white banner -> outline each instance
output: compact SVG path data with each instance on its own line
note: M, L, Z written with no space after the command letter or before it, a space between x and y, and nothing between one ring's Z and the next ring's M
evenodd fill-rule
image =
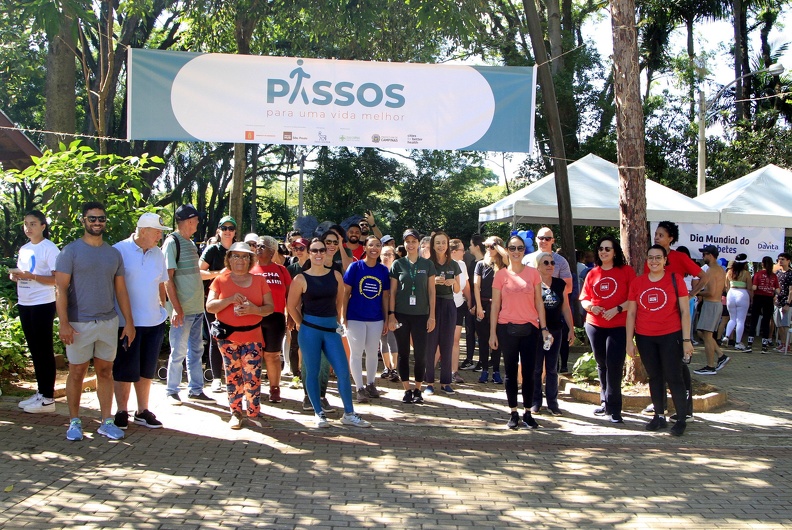
M727 225L697 224L679 224L679 239L674 247L681 246L687 247L693 259L702 259L700 249L708 245L715 245L719 251L719 256L731 261L737 254L744 253L748 256L748 260L754 262L761 262L763 256L771 256L774 261L778 253L784 251L784 242L785 230L781 228L751 227ZM651 223L652 236L656 230L658 223Z

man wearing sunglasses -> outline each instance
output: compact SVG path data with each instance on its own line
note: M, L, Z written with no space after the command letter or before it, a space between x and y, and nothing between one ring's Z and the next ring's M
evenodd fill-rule
M561 255L553 251L552 247L555 240L552 230L548 227L542 227L538 232L535 240L538 250L525 256L522 261L523 264L532 267L536 267L536 256L544 252L551 253L554 263L554 271L552 276L563 280L566 286L564 292L568 298L573 292L573 276L568 261ZM563 340L560 352L561 365L560 372L568 372L569 343ZM562 331L562 336L566 336L569 331L564 320Z
M113 365L116 355L116 346L119 340L132 344L136 332L124 275L125 271L121 253L103 240L107 219L104 205L97 202L88 202L83 205L80 221L85 231L81 238L65 246L56 259L55 276L57 289L56 308L60 322L59 336L65 347L70 366L66 389L67 401L71 420L66 436L69 441L83 440L83 433L79 410L85 375L92 358L97 378L97 391L102 421L97 433L115 440L123 438L125 433L115 425L111 412L113 393ZM115 306L116 299L125 323L119 337L118 316Z

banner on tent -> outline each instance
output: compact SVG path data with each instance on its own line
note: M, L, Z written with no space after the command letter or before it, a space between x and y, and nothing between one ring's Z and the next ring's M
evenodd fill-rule
M535 67L490 67L346 61L129 49L128 84L128 139L138 139L374 147L417 149L451 149L520 152L532 151L535 107Z
M748 261L761 262L763 256L769 255L775 260L778 253L784 251L784 242L785 230L781 228L750 227L727 225L697 224L679 224L679 240L675 246L681 245L687 247L694 259L702 259L700 249L707 245L715 245L719 251L719 256L732 261L737 254L744 253L748 256ZM651 225L652 235L656 231L658 224L654 221Z

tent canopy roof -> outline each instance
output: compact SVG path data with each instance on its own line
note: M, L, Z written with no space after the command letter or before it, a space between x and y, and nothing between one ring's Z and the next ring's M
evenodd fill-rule
M618 226L620 213L619 206L619 179L617 166L593 154L589 154L568 166L569 184L574 225L599 226ZM559 218L554 174L550 174L538 181L490 205L479 210L479 222L506 222L546 224L557 223ZM669 188L647 179L646 184L647 208L647 221L670 220L679 223L719 223L719 215L717 211Z

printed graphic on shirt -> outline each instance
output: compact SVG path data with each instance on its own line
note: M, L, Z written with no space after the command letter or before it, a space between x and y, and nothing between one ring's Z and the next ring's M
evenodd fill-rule
M364 297L368 299L374 299L381 295L383 288L381 280L374 276L366 275L359 280L358 287L359 293Z
M618 284L614 277L603 277L593 285L593 289L597 296L604 300L606 300L615 295L618 289Z
M264 271L261 275L265 278L267 283L270 285L283 285L282 279L280 275L277 271Z
M560 306L562 302L557 295L558 294L549 287L543 286L542 289L542 295L545 307L548 309L554 309Z
M668 302L668 297L665 291L660 288L655 287L651 287L639 294L638 301L644 309L654 312L662 310Z

